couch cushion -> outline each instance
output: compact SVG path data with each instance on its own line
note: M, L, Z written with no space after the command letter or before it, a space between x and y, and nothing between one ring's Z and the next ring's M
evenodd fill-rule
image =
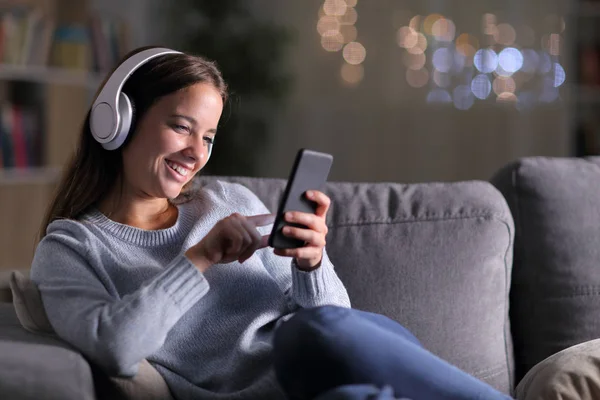
M76 399L80 400L95 399L93 380L89 365L80 354L59 340L30 333L22 328L15 314L12 303L0 304L0 392L3 398L8 398L18 400L31 400L35 399L62 400Z
M328 183L325 190L333 202L328 218L327 250L336 267L337 272L347 288L354 308L380 313L398 321L411 330L427 348L457 366L505 392L511 390L512 346L509 333L507 300L510 278L513 226L511 215L504 199L494 187L487 182L447 183L446 184ZM242 183L256 193L271 210L275 213L286 180L230 177L226 180ZM201 177L202 183L223 177Z
M511 319L515 349L517 381L532 367L550 355L579 343L600 337L600 206L600 158L579 159L534 157L520 160L507 166L497 173L492 181L506 197L515 219L516 232L511 296Z

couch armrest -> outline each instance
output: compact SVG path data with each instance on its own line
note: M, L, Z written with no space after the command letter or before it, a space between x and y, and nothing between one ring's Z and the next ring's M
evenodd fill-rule
M43 344L9 341L0 341L0 393L7 398L18 400L35 400L40 399L55 400L91 400L95 399L94 388L92 377L89 365L77 352L62 347L49 344Z
M63 342L53 337L38 335L28 332L21 327L14 310L12 303L0 303L0 389L1 397L19 400L40 399L55 400L95 400L94 386L91 367L81 354Z

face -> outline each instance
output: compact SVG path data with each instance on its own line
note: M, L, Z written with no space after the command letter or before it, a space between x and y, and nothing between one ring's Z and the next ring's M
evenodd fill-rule
M209 84L200 83L163 97L156 101L138 122L135 135L123 151L124 183L127 191L134 195L146 198L176 198L182 189L207 162L209 143L213 141L223 108L222 98L216 88Z

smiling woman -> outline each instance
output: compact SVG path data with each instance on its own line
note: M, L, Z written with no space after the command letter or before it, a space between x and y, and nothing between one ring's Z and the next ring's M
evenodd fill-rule
M58 190L40 230L42 239L49 224L56 219L76 219L94 207L120 222L128 222L141 228L154 225L151 221L130 219L145 213L131 212L137 203L129 201L136 196L164 198L144 204L160 216L156 223L158 227L172 222L177 210L163 199L174 199L187 188L192 178L208 161L217 126L227 94L227 87L214 63L200 57L169 51L137 66L136 70L124 81L116 82L131 105L131 116L122 115L120 128L130 121L130 125L123 136L115 135L114 141L121 141L122 145L109 151L104 147L111 147L111 143L101 143L93 130L102 127L103 118L94 118L97 104L101 104L116 76L124 72L118 68L127 68L126 62L153 48L140 48L127 55L107 79L83 125L78 147L66 168ZM176 163L191 172L185 176L180 173L175 174L167 167L166 160Z
M351 309L348 294L326 252L327 216L331 201L322 191L309 188L304 196L316 205L314 213L286 212L285 221L300 224L282 234L304 244L300 248L269 250L269 237L258 229L273 224L274 217L254 193L241 185L217 180L186 195L188 183L207 164L226 96L226 87L215 65L199 57L159 48L142 50L127 57L107 79L92 106L76 152L51 207L31 268L31 278L39 289L49 321L58 336L76 348L104 372L111 375L134 376L145 359L161 374L176 399L316 399L339 399L338 393L326 394L331 389L365 382L374 384L370 391L389 384L379 399L391 399L392 393L413 398L503 400L507 397L423 349L416 338L397 323L382 316ZM355 400L369 398L352 388ZM322 374L319 366L336 374Z

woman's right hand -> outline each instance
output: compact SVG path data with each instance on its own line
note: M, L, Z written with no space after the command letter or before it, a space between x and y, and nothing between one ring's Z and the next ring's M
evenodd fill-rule
M263 248L268 246L268 235L263 236L258 232L257 227L272 224L274 221L274 214L266 214L251 216L245 216L235 213L218 222L200 242L186 251L185 255L201 272L205 272L208 268L214 264L221 263L229 263L237 260L241 263L250 258L257 249Z

